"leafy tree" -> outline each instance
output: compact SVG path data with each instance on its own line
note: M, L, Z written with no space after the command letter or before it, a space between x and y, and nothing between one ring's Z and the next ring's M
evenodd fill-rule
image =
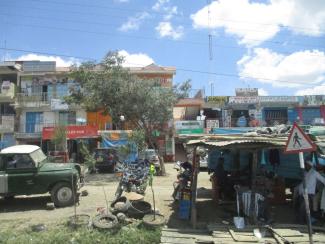
M54 144L55 148L55 151L66 151L67 149L67 139L66 130L65 126L58 126L54 128L53 138L52 136L51 142Z
M124 60L117 52L109 52L100 63L94 63L90 62L82 64L78 67L76 67L72 75L76 82L80 83L80 89L71 90L71 95L65 99L69 103L76 103L82 105L88 110L96 111L101 110L111 115L113 120L116 124L120 123L120 116L123 115L128 123L132 123L134 127L144 132L146 140L151 147L155 147L155 140L153 134L153 130L163 130L164 126L172 119L173 106L177 100L177 87L172 88L161 87L159 81L154 79L142 79L130 73L128 69L121 66ZM165 172L163 163L161 159L161 165L163 173Z
M174 87L175 93L178 99L188 98L190 94L189 95L191 88L192 90L191 79L187 79L185 82L177 84Z

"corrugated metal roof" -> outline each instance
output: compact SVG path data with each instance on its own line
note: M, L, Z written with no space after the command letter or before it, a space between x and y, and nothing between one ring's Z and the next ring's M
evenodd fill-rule
M233 145L233 146L238 145L245 147L243 146L252 146L254 145L259 146L257 145L264 146L271 146L280 147L285 146L286 142L285 141L273 140L266 140L268 139L260 140L248 139L244 139L242 140L228 140L214 141L196 140L192 140L187 143L187 145L197 146L202 145L218 147L225 147Z

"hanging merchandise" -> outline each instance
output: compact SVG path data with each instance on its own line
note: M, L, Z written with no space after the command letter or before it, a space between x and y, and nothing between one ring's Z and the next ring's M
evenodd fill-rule
M278 167L280 164L280 157L279 150L277 149L270 149L269 154L269 161L270 163L273 167L274 172L276 172Z
M265 153L263 149L261 152L261 159L260 164L262 165L266 165Z

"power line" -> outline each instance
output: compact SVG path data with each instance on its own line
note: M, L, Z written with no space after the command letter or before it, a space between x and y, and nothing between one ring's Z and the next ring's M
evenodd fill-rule
M227 73L223 73L206 71L190 69L175 66L178 71L182 71L187 72L204 74L220 76L226 77L247 78L247 79L260 80L279 82L283 82L284 83L300 85L306 87L313 87L317 85L306 85L306 83L294 82L286 80L270 79L271 78L261 77L254 77L246 75L240 75ZM61 57L65 57L79 59L91 61L96 61L96 59L87 57L78 56L74 56L65 54L53 53L45 52L30 50L23 49L11 48L0 47L0 50L13 51L28 53L34 53L38 54L56 56ZM142 66L143 65L132 63L129 64L134 65Z
M31 53L43 55L57 56L60 57L71 58L83 60L90 61L96 61L96 59L88 57L80 56L75 56L64 54L53 53L49 52L45 52L32 50L20 49L14 48L0 47L0 50L11 51L27 53Z
M105 5L85 4L67 2L53 1L34 0L30 0L28 1L43 3L62 5L66 6L67 5L73 6L88 7L104 9L108 9L126 12L135 12L133 11L140 12L147 11L149 10L124 8L109 7ZM315 28L311 28L296 26L283 25L279 25L268 23L260 23L243 20L226 19L222 18L215 18L216 20L228 22L243 23L245 23L254 25L271 26L276 26L282 28L298 29L305 30L310 30L315 31L316 29ZM164 16L165 14L156 12L155 15L159 15ZM325 29L320 29L320 31L325 33ZM178 16L178 18L184 18L186 17ZM207 5L211 5L211 2L210 4Z
M76 23L89 24L99 25L108 26L112 26L113 28L113 25L101 22L97 22L81 21L64 19L56 18L49 18L38 16L32 16L24 15L12 14L0 13L0 15L7 16L14 16L30 18L39 19L54 20L59 21ZM255 41L258 42L269 43L284 46L282 45L291 46L314 48L322 49L323 47L312 45L301 43L295 43L289 42L291 43L286 43L282 41L275 41L260 39L245 38L245 40ZM30 27L46 28L46 27L50 28L54 28L57 29L61 27L42 26L30 25ZM233 29L240 30L244 30L256 32L267 33L267 32L252 30L231 28ZM28 26L28 24L11 23L11 24L18 25L23 25ZM211 33L211 37L216 37L220 38L219 36L213 35ZM83 31L79 29L79 30L76 31ZM73 30L71 31L75 31L77 30ZM88 31L85 31L86 32L88 33ZM62 28L62 29L66 30L63 28Z
M60 12L72 13L82 15L93 15L97 17L103 15L101 16L106 16L111 17L125 19L126 16L114 15L103 14L97 13L91 13L88 11L86 12L74 11L60 10ZM258 29L260 30L252 29L247 29L231 27L232 30L246 31L260 33L272 33L270 32L265 31ZM28 9L32 9L46 11L53 11L53 9L51 9L35 7L28 6ZM241 22L242 21L236 20L231 20L221 19L217 19L223 21L237 22ZM263 24L248 22L249 23L257 25L275 25L273 24ZM246 38L246 40L261 41L265 42L263 41L265 40L252 39ZM192 25L190 24L184 24L184 23L181 25L192 27ZM154 14L150 13L152 15L156 15L160 13L158 13ZM276 26L279 27L284 27L284 25L280 26ZM164 16L166 14L159 14ZM39 1L37 0L32 0L35 1ZM45 1L41 1L39 2L43 2ZM180 18L179 15L178 18ZM316 29L311 29L314 30Z
M60 27L50 26L45 26L29 24L24 24L8 22L8 24L33 28L51 29L55 30L59 30L71 32L71 31L90 34L101 35L113 37L119 36L127 38L141 39L146 40L160 41L163 39L154 37L142 36L132 35L119 33L107 32L94 31L90 30L77 29ZM164 41L166 41L176 43L184 43L194 45L209 45L209 43L199 42L180 40L164 39ZM213 44L213 46L224 48L241 49L240 47L236 46L232 46L217 44ZM322 56L312 53L311 53L307 55L314 56ZM281 53L288 54L292 54L288 52L283 52Z

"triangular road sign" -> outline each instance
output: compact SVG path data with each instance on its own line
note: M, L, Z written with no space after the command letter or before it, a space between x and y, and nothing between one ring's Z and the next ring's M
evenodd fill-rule
M286 145L285 153L294 153L315 151L316 150L316 146L310 139L296 123L294 123L294 124L289 135Z

